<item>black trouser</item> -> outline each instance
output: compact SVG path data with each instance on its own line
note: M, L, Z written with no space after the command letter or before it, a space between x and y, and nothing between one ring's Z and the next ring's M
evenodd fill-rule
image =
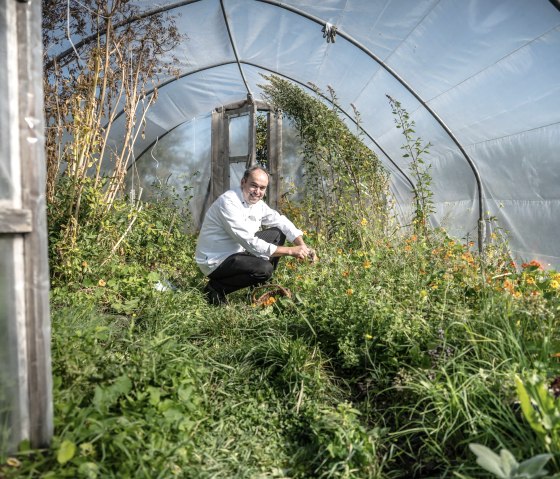
M280 258L276 257L266 260L257 257L248 253L244 252L234 254L230 256L215 270L208 276L210 280L210 286L219 292L223 292L226 295L243 288L263 284L271 278ZM286 237L278 228L274 227L261 231L257 232L255 236L260 238L267 242L280 246L284 245Z

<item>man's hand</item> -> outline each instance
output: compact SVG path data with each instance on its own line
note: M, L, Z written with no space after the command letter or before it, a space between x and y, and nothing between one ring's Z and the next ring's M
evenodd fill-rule
M306 245L304 244L300 244L302 245L297 245L290 248L291 250L291 256L292 256L298 259L307 259L310 254L312 250Z

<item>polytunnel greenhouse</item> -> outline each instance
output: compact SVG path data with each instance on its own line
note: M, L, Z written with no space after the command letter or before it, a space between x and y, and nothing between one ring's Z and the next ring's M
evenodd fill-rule
M0 282L3 371L0 375L0 477L370 478L487 477L556 477L560 472L560 226L560 2L556 0L293 0L132 0L58 1L0 0L0 54L4 89L0 97ZM294 246L274 245L266 254L237 239L239 223L225 228L242 253L274 264L267 278L226 290L216 308L210 299L218 277L200 266L202 238L222 241L205 230L216 204L237 188L247 208L249 188L267 190L258 204L283 216L274 223Z

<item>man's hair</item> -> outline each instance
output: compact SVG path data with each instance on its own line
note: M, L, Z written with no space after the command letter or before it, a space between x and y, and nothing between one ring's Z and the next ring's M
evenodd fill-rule
M263 167L258 165L254 165L246 169L243 175L242 180L247 180L248 178L254 171L259 170L264 171L262 172L266 173L270 180L270 173Z

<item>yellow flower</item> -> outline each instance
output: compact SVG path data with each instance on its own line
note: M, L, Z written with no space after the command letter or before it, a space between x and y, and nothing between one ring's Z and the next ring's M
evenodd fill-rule
M369 334L365 334L365 338L366 340L370 340L373 339L373 336Z
M552 279L557 281L560 282L560 273L556 273L552 278Z
M338 249L337 252L338 255L341 255L343 253L342 249Z
M526 277L525 281L527 284L531 284L531 285L535 284L535 279L533 277L529 276L527 277Z
M371 262L369 260L365 260L363 264L363 268L366 269L372 268L371 267Z
M428 296L428 292L424 289L419 292L421 293L419 293L422 298L424 298Z
M352 291L354 290L350 288L346 290L346 294L348 295L352 295L354 291Z
M106 283L104 279L100 279L98 282L98 285L102 287L106 286Z
M83 261L82 263L82 267L85 268L87 268L88 264L86 261Z
M559 282L556 280L552 280L550 283L550 288L554 289L558 289L560 286L560 282Z
M361 223L362 226L366 226L368 223L367 219L366 218L362 218Z

